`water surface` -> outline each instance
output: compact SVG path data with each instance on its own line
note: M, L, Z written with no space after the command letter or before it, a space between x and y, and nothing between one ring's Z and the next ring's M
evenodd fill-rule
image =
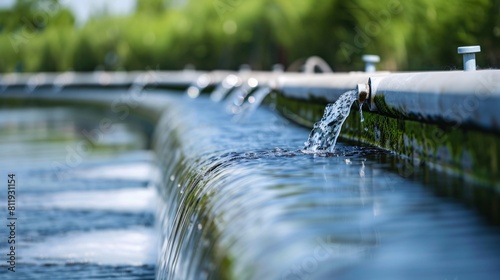
M166 109L153 138L154 152L145 150L149 143L141 128L131 122L116 123L115 129L106 133L96 145L87 146L89 140L82 131L93 131L102 119L101 113L69 108L0 109L0 172L15 172L19 182L19 272L14 275L7 273L5 263L0 264L1 279L81 279L104 278L131 279L157 279L491 279L500 273L500 231L477 208L494 208L498 201L496 194L444 174L411 164L386 151L340 140L329 153L306 154L301 151L310 131L292 124L267 108L259 108L237 121L226 113L224 104L216 103L204 96L193 100L177 93L149 92L141 107ZM0 201L5 201L6 192L0 192ZM7 250L3 241L0 251Z
M488 220L459 200L436 195L439 186L459 190L467 189L467 184L407 163L389 152L374 148L340 141L331 153L305 154L300 151L309 131L293 125L267 109L259 109L251 116L236 122L224 112L223 106L204 98L193 100L171 97L174 106L167 106L167 112L159 126L156 145L160 158L164 159L162 196L168 203L162 214L163 232L161 257L158 264L159 276L166 278L191 279L203 278L269 279L489 279L500 272L500 236L498 228L489 224Z
M8 271L4 260L0 265L1 279L153 279L157 254L157 233L154 229L154 217L156 209L156 190L150 183L155 173L153 153L146 150L146 138L138 128L129 123L115 123L112 128L103 132L99 140L92 143L83 132L98 129L102 116L98 111L55 107L44 108L0 109L0 172L6 183L7 173L15 173L17 181L16 191L17 205L16 250L17 260L15 273ZM7 242L0 242L0 250L5 257ZM6 192L1 191L0 201L6 203ZM1 217L6 221L6 212L2 211ZM5 226L0 233L6 237Z

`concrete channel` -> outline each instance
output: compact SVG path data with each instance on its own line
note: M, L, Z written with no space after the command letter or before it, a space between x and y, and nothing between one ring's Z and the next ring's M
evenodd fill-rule
M21 90L32 93L36 89L56 92L64 88L87 88L92 87L115 88L147 87L186 90L194 96L217 87L224 87L227 95L244 84L251 83L242 99L258 88L267 88L271 94L266 98L282 115L303 126L310 127L322 117L325 106L335 101L344 92L355 89L364 93L361 97L364 120L362 123L358 104L354 105L341 133L341 137L374 145L407 157L418 164L426 164L452 173L462 178L473 179L500 190L500 174L498 170L500 154L500 116L497 111L500 106L500 70L395 73L385 72L320 73L258 72L245 70L237 72L225 71L206 72L190 70L178 71L67 73L7 74L0 77L0 92L6 93Z

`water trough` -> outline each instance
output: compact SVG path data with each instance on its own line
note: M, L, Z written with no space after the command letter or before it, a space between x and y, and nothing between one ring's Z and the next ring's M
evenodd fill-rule
M498 163L500 150L498 120L500 70L484 70L471 72L392 73L386 72L317 74L239 71L189 72L183 71L168 73L155 72L79 74L67 73L46 76L10 74L2 77L0 99L3 106L45 105L96 106L121 116L124 108L155 129L149 135L162 174L157 186L164 203L159 210L159 223L162 236L156 276L160 279L359 279L369 275L373 279L405 278L412 279L453 277L455 272L463 279L485 279L499 272L500 257L498 253L500 242L499 232L460 204L434 196L422 186L442 184L473 192L480 188L481 200L470 204L486 208L483 212L494 222L500 222ZM224 96L235 99L263 98L287 118L303 126L310 127L321 118L326 104L336 101L344 92L356 89L363 104L364 122L360 121L359 104L354 105L341 132L341 137L371 144L392 151L387 152L367 146L351 146L341 143L333 154L317 156L304 154L299 150L308 132L288 122L266 108L235 123L219 104L200 94L205 91L225 90ZM397 176L398 165L409 158L417 166L410 176ZM222 84L228 78L239 81L224 89ZM98 91L88 92L87 85L98 87ZM419 169L425 163L432 171ZM183 89L166 92L163 88ZM95 77L107 77L104 83ZM245 86L255 83L251 91Z

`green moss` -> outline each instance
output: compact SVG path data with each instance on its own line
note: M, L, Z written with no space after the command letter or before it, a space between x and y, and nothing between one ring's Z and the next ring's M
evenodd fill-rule
M284 97L280 94L277 94L274 102L278 111L286 117L298 124L307 127L312 127L315 122L319 121L322 117L324 113L325 106L323 103L319 103L309 102L305 100L289 99Z
M500 139L493 134L483 131L460 128L441 127L437 125L402 119L388 117L374 113L364 113L364 123L360 122L359 112L352 112L344 125L341 135L346 138L372 144L395 152L421 162L438 165L466 177L472 177L489 185L494 185L499 188L500 177L497 169L500 156L498 149Z
M322 97L315 96L313 93L308 93L307 98L307 102L310 103L324 104L328 103L328 100L326 98Z
M377 111L383 115L398 118L406 118L407 116L404 112L403 110L397 110L387 105L385 101L385 96L382 94L377 94L374 98L374 102L377 108Z

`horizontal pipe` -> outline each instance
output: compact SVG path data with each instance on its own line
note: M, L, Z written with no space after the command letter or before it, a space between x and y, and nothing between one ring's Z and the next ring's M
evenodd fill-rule
M235 75L243 81L253 78L258 81L259 86L265 86L283 91L287 95L303 98L300 92L310 93L327 99L333 101L343 92L354 89L358 83L365 82L374 75L362 72L314 74L273 72L265 71L244 71L240 72L228 71L219 71L204 72L186 70L182 71L148 71L114 72L101 71L89 72L34 73L11 73L0 75L0 87L49 86L129 86L136 82L161 85L189 85L198 82L216 85L220 83L231 74Z
M334 73L314 74L292 73L284 73L278 76L272 88L279 91L286 97L295 99L310 100L314 99L330 103L335 101L345 92L351 90L355 90L358 84L367 83L370 77L388 75L390 72L365 73L363 72L353 72L349 73Z
M182 71L147 71L115 72L99 71L91 72L72 72L50 73L10 73L0 76L0 88L27 86L31 87L46 86L121 86L126 87L132 85L141 76L149 76L147 80L147 85L170 86L188 86L197 80L201 75L207 73L193 70L186 70Z
M369 81L370 95L368 103L370 110L377 111L382 114L397 117L403 117L419 121L457 125L469 125L484 129L500 132L500 116L499 112L500 104L500 70L484 70L472 72L455 71L449 72L429 72L394 74L378 77L370 77Z
M115 86L128 87L135 83L139 83L148 86L187 86L195 84L200 87L213 86L219 84L227 77L232 74L237 76L243 81L253 78L258 82L259 86L270 86L271 82L281 72L251 71L243 71L239 72L219 70L209 72L205 72L189 70L181 71L142 71L120 72L94 71L96 72L72 72L72 71L57 73L11 73L0 75L0 88L17 87L22 87L26 86L33 88L44 86L68 87L87 86Z

